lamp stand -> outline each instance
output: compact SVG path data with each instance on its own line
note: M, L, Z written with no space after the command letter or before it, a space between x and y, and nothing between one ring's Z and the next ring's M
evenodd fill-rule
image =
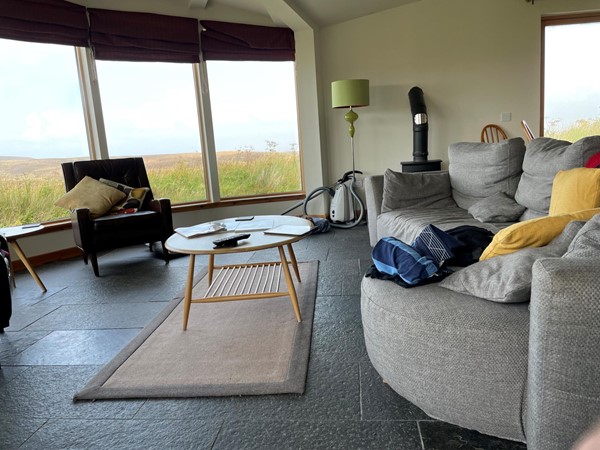
M345 114L344 119L350 124L349 131L350 139L351 143L352 161L353 184L354 184L355 174L355 157L354 142L354 138L355 130L354 123L358 118L358 114L352 109L351 105L349 111Z

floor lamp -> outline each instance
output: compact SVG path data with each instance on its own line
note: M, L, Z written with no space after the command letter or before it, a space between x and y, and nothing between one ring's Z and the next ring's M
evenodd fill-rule
M361 211L359 219L354 223L357 224L361 220L364 213L364 208L361 198L354 192L355 178L355 158L354 137L355 131L354 122L358 119L358 115L352 108L365 106L369 106L369 80L363 79L352 79L348 80L339 80L331 83L332 97L332 108L336 109L341 108L349 108L348 112L344 115L345 120L350 124L349 129L352 158L352 181L350 186L353 197L358 201L361 206Z
M363 79L352 79L350 80L340 80L332 82L331 86L332 92L332 108L349 108L349 111L345 114L344 118L350 124L349 131L351 144L352 158L352 162L353 176L355 172L355 161L354 138L355 130L354 123L358 118L358 114L352 109L356 107L369 106L369 80Z

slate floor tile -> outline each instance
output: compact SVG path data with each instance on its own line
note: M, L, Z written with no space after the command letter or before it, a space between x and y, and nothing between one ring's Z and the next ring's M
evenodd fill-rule
M30 368L19 366L10 366L6 364L2 364L0 367L0 385L6 384L17 377L26 372Z
M5 384L0 383L0 396L2 407L1 417L58 418L116 418L120 419L133 417L143 403L143 400L127 400L104 402L72 402L73 395L84 387L87 382L100 370L100 366L31 366L29 370L25 371L16 378Z
M358 324L361 320L360 315L360 297L355 295L346 295L344 296L318 296L316 300L314 320L315 326L319 326L322 322L342 322Z
M425 450L451 450L455 449L466 450L526 450L527 446L522 443L501 439L481 434L475 431L466 429L447 423L436 421L421 421L419 424L420 431L422 436Z
M26 331L41 330L63 330L86 329L142 328L165 307L162 303L140 303L129 304L116 303L108 304L87 304L65 305L61 306L28 327Z
M383 382L382 378L373 367L369 361L363 361L359 363L360 371L361 401L361 418L368 421L377 420L391 420L395 421L418 420L431 420L431 418L416 406L396 393L393 389Z
M18 448L38 430L47 420L27 417L14 417L0 416L0 448L5 449L14 449Z
M362 323L330 322L320 322L313 327L313 332L311 346L311 355L318 354L336 354L350 360L358 361L367 358Z
M47 331L27 331L15 332L7 331L0 335L0 361L4 363L7 358L15 356L37 342L51 332Z
M113 330L81 330L53 331L17 355L6 359L6 363L12 365L102 365L107 363L128 343L139 333L140 329L117 329Z
M121 450L128 449L211 449L221 426L221 422L189 420L78 420L54 419L49 421L36 432L21 448L46 450L72 448Z
M22 330L45 316L58 309L59 305L47 303L42 301L31 305L16 305L13 309L12 315L10 319L10 327L5 328L5 332L10 331L18 331Z
M272 422L260 422L252 421L225 423L215 443L214 450L237 449L251 450L278 449L300 450L309 449L317 449L340 450L367 449L380 450L384 449L405 450L416 450L421 448L418 430L414 422L321 421L285 421L279 420Z
M317 421L332 420L358 420L360 416L358 365L353 361L330 361L325 357L311 355L305 393L301 395L291 394L233 397L214 397L187 399L148 400L140 409L134 418L139 419L169 417L174 419L192 417L200 419L245 420L277 420L281 418L288 420L313 420Z

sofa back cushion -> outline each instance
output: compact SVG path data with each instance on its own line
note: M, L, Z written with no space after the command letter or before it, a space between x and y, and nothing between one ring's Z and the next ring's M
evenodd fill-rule
M387 169L384 175L382 207L381 208L381 213L412 207L418 207L441 208L456 205L451 197L450 180L448 173L444 172L402 173L397 172Z
M515 196L516 201L527 208L520 220L526 220L546 215L549 213L551 195L553 182L556 175L560 170L566 170L579 167L584 167L586 161L600 149L600 136L589 136L574 143L548 138L537 138L528 143L523 162L523 172Z
M482 199L493 195L499 192L503 192L513 197L517 189L522 171L522 165L525 152L525 145L522 138L513 138L497 143L457 143L449 145L449 172L453 198L460 208L469 209L473 204Z

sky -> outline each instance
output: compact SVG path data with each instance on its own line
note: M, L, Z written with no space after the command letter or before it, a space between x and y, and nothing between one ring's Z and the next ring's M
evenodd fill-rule
M40 158L88 156L88 149L74 49L67 46L28 43L0 39L0 156L23 156ZM192 68L186 64L140 63L97 61L97 69L109 150L111 156L192 152L201 150ZM298 140L293 63L261 63L208 61L208 72L216 151L246 149L265 150L266 140L276 142L279 152L297 148ZM559 127L565 127L579 118L600 118L600 58L595 57L600 37L600 23L546 27L545 96L545 121L559 121Z
M597 56L597 49L600 42L600 23L546 27L545 84L545 122L552 120L560 120L560 127L567 126L579 118L587 119L600 117L600 60Z
M0 40L0 104L4 106L0 110L0 156L26 156L39 158L88 156L87 141L74 51L73 47ZM192 64L142 63L97 61L97 72L109 152L113 156L162 154L200 151L200 139ZM298 145L294 68L293 62L232 62L210 61L208 68L216 151L246 149L265 150L267 140L277 143L276 150L286 151Z

